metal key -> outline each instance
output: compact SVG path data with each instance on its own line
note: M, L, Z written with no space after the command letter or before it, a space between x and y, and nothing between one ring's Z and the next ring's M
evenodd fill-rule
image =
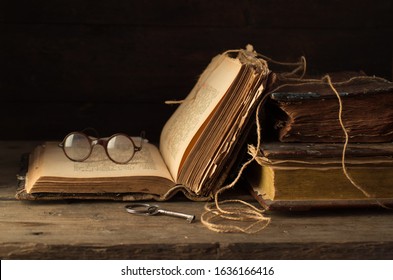
M150 216L160 214L177 217L184 218L191 223L195 220L195 215L191 215L178 212L170 211L162 209L157 205L153 205L142 203L133 203L135 204L126 205L125 207L127 212L132 214Z

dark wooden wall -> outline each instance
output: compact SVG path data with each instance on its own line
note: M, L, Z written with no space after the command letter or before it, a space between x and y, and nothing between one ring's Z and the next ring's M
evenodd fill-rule
M67 132L90 126L96 127L102 135L123 131L134 135L144 128L152 141L158 141L161 128L176 107L163 104L165 100L183 99L192 88L198 76L213 56L225 50L244 47L248 43L252 43L257 51L279 60L295 60L302 55L307 56L309 71L317 73L340 70L363 70L369 74L392 79L393 27L393 0L359 0L355 1L333 0L316 1L310 0L227 0L223 1L213 0L50 0L0 0L0 139L61 139Z

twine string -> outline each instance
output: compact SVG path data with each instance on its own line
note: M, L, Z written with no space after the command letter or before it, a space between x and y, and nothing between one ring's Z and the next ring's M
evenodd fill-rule
M285 83L274 88L264 95L257 108L255 117L256 121L257 139L257 143L253 153L250 153L251 158L242 165L233 181L227 185L219 189L214 196L214 203L205 205L205 211L201 217L201 222L209 229L218 232L242 232L250 234L259 232L267 227L271 221L271 218L264 215L267 208L261 209L256 207L249 203L242 200L227 200L219 201L219 196L225 191L234 187L240 179L244 171L257 157L261 147L261 126L259 120L260 109L270 95L274 92L287 86L299 87L312 84L327 84L335 94L339 103L338 119L345 137L341 157L341 162L343 173L353 186L361 192L365 197L374 199L379 206L388 209L393 209L383 204L379 199L375 198L353 179L349 173L346 164L346 153L349 140L349 135L342 118L343 110L343 102L335 86L346 85L358 80L371 81L390 82L387 80L379 77L361 76L352 77L344 81L333 83L330 76L326 75L321 79L306 79L305 76L307 67L306 58L302 56L298 62L284 62L276 61L266 56L257 53L257 55L267 61L278 65L294 67L292 71L282 73L277 75L277 79ZM222 220L251 222L249 226L242 227L231 224L222 224ZM229 203L236 204L241 206L233 206L225 209L221 206Z
M277 61L254 51L252 46L248 45L245 50L228 50L223 54L243 52L246 57L258 57L270 63L291 68L288 72L277 73L277 79L283 83L270 90L263 96L256 109L255 118L257 137L257 143L250 153L251 158L244 163L240 168L235 178L228 184L219 188L214 195L214 202L205 204L205 211L201 216L201 223L212 231L229 233L240 232L249 234L256 233L266 228L271 223L271 218L265 215L268 207L263 205L262 209L240 199L233 199L219 200L219 196L228 190L233 188L239 181L246 168L259 156L259 152L261 148L261 126L259 117L261 109L268 98L273 93L285 87L299 87L312 84L327 84L335 94L339 103L338 119L345 137L341 157L341 164L343 172L346 177L354 187L360 191L365 197L374 199L378 205L384 208L391 209L375 198L353 179L349 173L346 164L346 153L349 140L349 135L342 118L343 108L343 102L335 86L346 85L358 80L371 81L390 82L387 80L379 77L361 76L356 76L341 82L332 82L331 77L327 75L320 79L313 79L305 78L307 67L306 57L301 56L298 62L285 62ZM166 101L165 104L181 104L184 100L178 101ZM168 195L178 187L176 187L168 192ZM266 63L262 64L267 67Z
M349 173L347 168L345 158L346 160L346 152L349 141L349 135L345 126L343 122L342 116L343 110L343 106L341 98L338 92L333 84L329 75L327 75L321 80L326 80L330 87L337 97L339 104L339 109L338 118L345 137L345 141L343 147L341 161L342 169L344 174L354 187L355 187L361 192L362 192L365 197L374 199L377 204L386 209L391 209L393 208L387 206L378 199L377 198L373 198L370 193L364 189L361 185L356 182Z
M247 166L253 162L257 156L256 152L251 158L242 165L235 178L232 182L218 190L214 196L214 203L207 204L205 207L205 211L201 216L201 222L210 230L218 232L239 232L251 234L252 233L256 233L264 229L269 225L271 218L264 215L264 212L268 209L260 209L245 201L238 199L230 199L219 201L219 196L224 192L234 187L238 182ZM261 143L261 129L259 118L260 109L267 98L266 94L257 106L255 118L257 130L257 147L259 150ZM222 224L222 220L228 220L245 222L245 226ZM229 204L237 204L237 206L233 206L225 209L220 205Z
M232 233L236 232L240 232L249 234L256 233L264 229L270 224L271 218L264 215L264 214L268 208L261 209L245 201L238 199L229 199L220 201L219 196L224 192L234 187L240 179L244 171L256 158L258 154L256 153L242 165L233 181L225 186L221 187L214 195L214 203L206 204L205 211L201 216L201 222L209 229L216 232L228 232ZM253 53L255 57L259 57L269 62L280 65L285 66L295 67L292 71L284 73L283 72L279 79L303 79L306 71L306 58L302 56L299 62L282 62L276 61L268 57L255 52L250 44L245 48L249 54ZM261 128L259 115L262 107L272 92L268 92L263 96L256 109L255 118L257 137L257 152L261 146ZM222 223L226 221L237 221L244 222L241 226L233 224ZM231 204L236 206L226 207L221 207L226 204ZM295 76L300 74L298 73L301 72L299 77Z

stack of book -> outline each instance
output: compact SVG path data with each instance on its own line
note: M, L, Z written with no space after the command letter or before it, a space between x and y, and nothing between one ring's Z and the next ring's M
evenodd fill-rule
M264 118L262 122L262 143L258 150L255 146L250 146L249 152L253 154L257 153L257 158L247 175L253 194L262 205L271 209L277 208L301 209L319 207L391 205L393 200L393 83L377 77L372 77L359 73L336 73L330 75L334 86L340 98L336 94L327 82L300 82L286 86L280 86L270 92L269 97L264 106ZM339 98L342 103L342 123L347 133L347 138L339 121Z

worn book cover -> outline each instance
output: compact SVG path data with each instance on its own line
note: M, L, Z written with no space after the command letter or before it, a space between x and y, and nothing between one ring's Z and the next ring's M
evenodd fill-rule
M345 142L345 137L338 119L338 113L340 109L338 98L328 83L320 79L313 80L303 79L296 81L282 81L280 85L276 85L277 89L272 91L266 106L271 132L275 134L277 139L282 142ZM342 118L348 133L350 142L393 142L393 136L393 83L378 77L368 76L360 72L339 72L330 74L333 85L337 91L342 102Z
M342 157L343 145L335 143L290 143L272 142L263 144L260 150L256 151L254 146L250 147L250 153L257 153L256 160L247 172L247 178L251 187L251 192L260 203L269 209L296 209L300 210L314 208L373 206L384 206L392 205L393 199L393 149L393 143L362 143L350 144L347 149L345 162L346 170L353 180L362 189L359 189L345 176L342 163Z

